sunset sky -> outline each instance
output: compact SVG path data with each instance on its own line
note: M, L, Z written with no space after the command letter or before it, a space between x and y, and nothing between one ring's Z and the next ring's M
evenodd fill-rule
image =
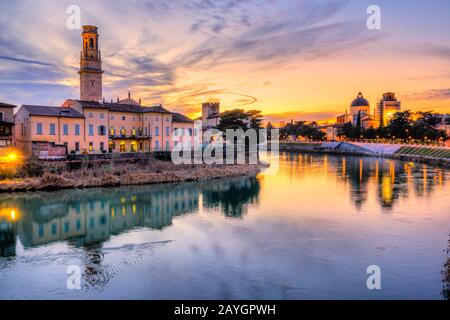
M74 4L81 8L81 23L99 26L104 74L103 92L106 99L125 98L129 89L135 99L141 97L145 105L162 103L166 108L193 116L198 115L201 102L213 98L220 99L223 109L238 107L261 110L271 121L329 119L344 112L360 90L373 106L385 91L395 91L404 108L450 112L450 0L420 1L412 0L344 0L338 1L302 0L199 0L195 1L181 0L122 1L36 0L4 1L0 3L0 101L16 104L60 105L66 98L79 98L79 62L81 46L81 30L70 30L66 27L67 7ZM366 26L367 6L375 4L381 7L381 30L369 30Z

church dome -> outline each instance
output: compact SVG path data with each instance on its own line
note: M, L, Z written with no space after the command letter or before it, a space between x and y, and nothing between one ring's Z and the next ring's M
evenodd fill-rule
M351 106L352 107L369 107L370 105L367 99L364 98L362 93L360 92L359 91L357 98L352 101Z

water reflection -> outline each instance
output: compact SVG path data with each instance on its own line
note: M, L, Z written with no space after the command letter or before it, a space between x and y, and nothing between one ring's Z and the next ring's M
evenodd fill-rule
M447 254L447 260L444 265L444 269L442 273L443 275L443 284L442 295L446 300L450 300L450 239L448 242L448 248L446 252Z
M0 298L146 298L289 299L312 298L439 298L448 294L448 277L442 278L445 254L449 232L448 181L450 175L448 171L416 164L381 159L301 154L281 154L279 173L248 178L221 179L197 183L63 191L46 193L2 194L0 200ZM366 288L366 269L369 264L378 264L384 269L386 288L377 293ZM81 266L83 290L77 292L66 289L67 265Z
M78 248L85 248L88 256L86 260L88 273L95 273L95 266L102 262L101 243L107 240L113 235L119 234L133 228L142 227L160 230L172 224L172 220L176 217L197 212L199 208L199 198L202 193L203 205L208 208L219 208L226 216L235 217L241 216L246 213L247 204L256 202L259 191L259 181L254 177L217 180L196 184L195 183L157 186L147 186L107 189L76 190L4 196L1 199L2 210L0 236L1 256L15 256L15 239L19 238L23 246L27 248L58 241L68 240L71 245Z
M352 200L356 208L361 208L368 200L371 187L376 186L375 190L378 202L382 209L391 210L399 199L406 198L412 194L419 197L430 196L437 187L441 188L447 183L446 179L442 169L438 168L429 167L425 165L378 158L311 155L305 154L288 153L283 155L284 159L292 163L289 174L294 176L300 174L316 170L321 174L326 174L335 175L339 182L349 187L349 196Z

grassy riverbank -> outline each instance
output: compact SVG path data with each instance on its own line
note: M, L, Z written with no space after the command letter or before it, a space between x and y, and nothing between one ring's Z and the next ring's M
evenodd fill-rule
M34 160L27 161L15 176L0 181L0 192L13 192L80 188L137 185L191 181L250 175L255 175L260 172L265 165L260 164L256 165L176 165L169 161L163 161L152 158L142 158L138 159L74 161L65 161L49 162Z

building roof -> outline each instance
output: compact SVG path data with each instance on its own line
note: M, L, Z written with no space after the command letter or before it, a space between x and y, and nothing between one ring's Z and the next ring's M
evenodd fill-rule
M138 105L127 104L117 103L103 103L102 106L110 111L114 112L118 112L137 113L142 113L142 107Z
M45 106L27 105L23 105L22 108L23 108L32 116L49 116L58 117L79 118L83 118L83 115L78 112L72 108L65 107Z
M72 100L81 104L82 108L88 108L107 109L114 112L140 113L145 113L149 112L158 113L164 113L171 114L171 112L167 110L160 105L156 106L140 106L139 104L135 104L125 103L120 102L106 103L108 102L102 103L92 101Z
M9 104L0 102L0 107L7 108L14 108L17 106Z
M90 101L76 100L72 100L70 101L75 101L79 103L83 108L94 108L103 109L107 109L107 107L106 107L100 103L95 101Z
M359 91L357 98L352 101L351 106L352 107L369 106L370 106L369 101L364 98L362 93L360 92Z
M178 113L172 113L172 122L179 122L192 123L195 121L187 117L182 114Z
M141 112L146 112L163 113L171 114L173 113L164 108L160 105L156 106L146 107L142 107L143 111Z

